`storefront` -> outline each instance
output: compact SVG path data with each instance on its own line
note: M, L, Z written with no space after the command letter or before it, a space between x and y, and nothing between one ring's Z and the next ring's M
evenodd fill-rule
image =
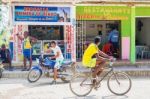
M124 60L129 60L133 63L136 61L141 60L150 59L150 47L149 34L150 28L149 30L150 16L150 7L146 5L144 6L137 5L133 6L129 6L125 5L121 6L106 6L108 5L103 6L99 5L95 6L82 5L78 5L76 8L77 24L77 46L77 56L79 51L80 52L81 52L77 58L82 56L85 46L87 42L91 42L95 36L99 35L100 30L104 38L106 36L109 30L109 26L112 24L113 25L117 24L118 26L118 30L120 34L119 36L120 38L119 44L121 59ZM100 28L97 27L101 26L100 27ZM82 48L82 53L81 51Z
M39 56L41 51L44 51L45 56L51 55L45 52L51 40L56 40L61 47L63 54L66 59L73 59L71 60L81 59L85 49L87 48L88 44L92 42L95 36L101 36L103 39L102 45L100 46L101 50L105 43L108 42L107 38L110 31L110 27L116 25L119 33L119 48L118 53L119 59L124 60L129 60L133 63L139 59L150 59L149 45L150 47L149 39L149 35L150 11L149 13L150 8L149 5L145 5L141 6L141 4L137 4L133 5L129 4L116 4L118 5L111 4L107 4L107 1L106 4L76 4L75 6L71 4L59 4L55 5L49 4L51 5L41 4L43 5L32 3L32 5L26 4L20 4L16 5L12 3L11 7L7 8L10 10L8 16L12 17L10 21L11 26L13 27L13 31L9 31L7 28L0 36L1 40L6 41L10 40L13 54L13 62L18 62L22 61L22 42L14 35L17 33L23 35L24 31L29 31L30 35L37 38L38 42L33 45L33 59ZM4 35L8 33L10 35ZM76 22L75 21L76 18ZM75 24L76 23L76 27Z
M136 31L135 33L136 37L135 35L136 41L135 43L136 47L136 59L139 60L149 60L150 58L150 31L149 33L150 29L149 27L150 25L150 11L149 13L150 7L148 6L137 6L135 10L136 22Z
M130 49L131 41L131 26L132 8L128 6L110 6L104 5L106 6L99 5L95 6L81 5L83 6L78 5L76 8L77 24L77 36L76 40L77 52L77 56L80 58L84 51L84 49L86 45L86 43L88 43L92 42L95 36L102 35L102 39L104 39L103 43L105 44L109 40L106 40L108 36L110 31L110 27L115 25L116 26L119 33L119 49L117 54L118 54L120 59L130 60L131 58L130 53L131 47ZM81 53L78 53L79 52ZM79 55L81 56L78 56Z
M47 53L47 50L51 41L53 40L56 41L59 46L60 46L62 51L65 58L66 59L72 60L74 61L76 60L75 37L75 28L73 24L73 21L75 17L75 13L73 11L74 8L72 6L64 5L18 5L14 5L13 8L12 17L13 15L13 20L12 20L14 28L13 27L13 32L11 35L13 43L14 48L13 51L14 53L13 58L13 62L22 62L23 57L22 54L22 41L17 38L15 34L19 33L19 34L23 36L24 31L29 31L30 36L37 38L38 40L37 42L33 44L32 49L33 47L33 60L34 60L42 53L40 52L44 52L44 56L49 56L54 54L50 53Z

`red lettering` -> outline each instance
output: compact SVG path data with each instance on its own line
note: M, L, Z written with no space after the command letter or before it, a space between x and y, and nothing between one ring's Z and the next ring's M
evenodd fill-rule
M39 16L40 16L40 12L36 12L36 15Z

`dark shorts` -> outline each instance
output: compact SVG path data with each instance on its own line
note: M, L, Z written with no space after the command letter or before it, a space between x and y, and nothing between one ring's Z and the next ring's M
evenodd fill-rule
M24 57L28 59L32 58L32 49L24 49L23 52Z

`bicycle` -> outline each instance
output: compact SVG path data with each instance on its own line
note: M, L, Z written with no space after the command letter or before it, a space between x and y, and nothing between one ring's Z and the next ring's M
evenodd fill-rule
M2 78L2 73L4 70L3 66L4 68L4 66L2 62L3 60L0 59L0 78Z
M102 78L99 75L96 80L97 80L96 86L94 83L93 85L93 79L91 69L90 72L80 73L76 73L72 78L70 81L69 87L73 94L75 94L75 95L80 97L87 96L91 92L93 88L98 89L100 86L101 81L103 81L108 75L107 84L108 88L113 94L118 95L124 95L130 91L132 84L132 82L128 74L127 74L123 72L118 72L114 71L114 69L113 64L115 60L111 61L110 61L109 65L103 68L106 69L111 69L109 70L108 70Z

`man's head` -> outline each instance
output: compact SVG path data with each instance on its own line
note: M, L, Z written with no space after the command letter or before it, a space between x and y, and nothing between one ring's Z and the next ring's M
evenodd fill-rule
M6 48L5 44L2 44L1 48L3 49L7 49Z
M96 36L94 40L94 42L97 46L98 45L101 43L101 37L97 36Z
M56 47L56 42L54 41L51 42L51 47L54 48Z
M29 34L29 32L27 31L24 32L24 37L27 38Z
M111 30L113 30L117 29L117 24L116 26L115 24L111 26Z

